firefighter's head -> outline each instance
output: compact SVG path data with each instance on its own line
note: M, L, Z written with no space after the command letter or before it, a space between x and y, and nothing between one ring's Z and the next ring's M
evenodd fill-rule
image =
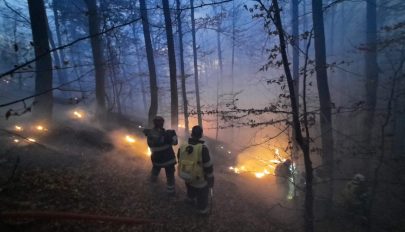
M164 120L163 117L159 116L156 116L153 120L154 127L157 128L163 128L164 124Z
M191 137L197 139L201 139L203 134L203 130L202 127L197 125L198 126L195 126L192 128Z

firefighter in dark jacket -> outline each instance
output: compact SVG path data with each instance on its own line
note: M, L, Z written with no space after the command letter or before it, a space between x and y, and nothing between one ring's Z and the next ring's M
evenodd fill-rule
M172 147L173 145L177 145L178 142L176 134L174 130L166 130L163 128L164 124L164 120L161 116L156 116L153 121L154 127L153 129L147 129L143 131L147 137L147 142L152 154L151 155L152 166L151 177L151 182L156 182L161 169L162 168L166 169L165 170L167 181L167 193L170 195L175 195L175 176L174 178L176 160L174 151Z
M204 141L200 140L203 134L203 129L199 126L193 126L191 136L187 143L183 144L178 151L178 160L179 164L178 169L180 177L185 180L187 191L187 197L186 202L191 203L196 203L197 209L199 214L209 214L209 203L208 201L210 188L213 188L214 183L213 166L212 160L210 156L208 148L204 145Z

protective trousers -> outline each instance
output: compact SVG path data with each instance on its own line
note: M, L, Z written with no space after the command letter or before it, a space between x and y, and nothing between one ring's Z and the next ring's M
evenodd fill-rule
M164 167L154 165L152 168L152 180L156 180L157 179L160 172L161 168L164 168L165 170L167 182L167 191L170 195L171 194L175 193L175 175L174 177L175 171L175 164Z
M208 203L209 189L208 185L202 188L197 188L190 185L186 183L187 193L188 198L191 199L196 199L197 203L197 208L200 213L207 213L208 211Z

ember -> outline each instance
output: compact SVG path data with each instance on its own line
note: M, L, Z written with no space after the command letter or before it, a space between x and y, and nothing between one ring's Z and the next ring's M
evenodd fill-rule
M44 126L40 125L38 125L35 127L37 131L42 131L40 132L45 131L47 130Z
M74 111L73 114L76 118L82 118L83 117L82 113L77 112L79 111Z

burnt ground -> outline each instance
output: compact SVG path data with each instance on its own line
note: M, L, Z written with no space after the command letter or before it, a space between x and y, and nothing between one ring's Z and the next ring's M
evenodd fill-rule
M42 137L40 143L12 144L9 132L0 132L0 212L35 211L66 212L156 220L160 224L135 225L116 224L107 222L38 220L29 219L1 220L0 231L174 231L294 231L300 228L300 221L295 219L298 212L286 207L282 208L263 191L259 191L266 184L266 180L257 180L253 178L233 175L225 171L228 160L221 156L220 151L215 158L215 181L212 215L204 217L196 214L192 207L184 203L185 191L181 179L176 179L177 196L173 197L166 196L164 173L161 173L159 182L152 184L148 180L151 165L148 157L143 156L141 151L131 150L115 146L106 132L93 127L61 124L55 127Z

